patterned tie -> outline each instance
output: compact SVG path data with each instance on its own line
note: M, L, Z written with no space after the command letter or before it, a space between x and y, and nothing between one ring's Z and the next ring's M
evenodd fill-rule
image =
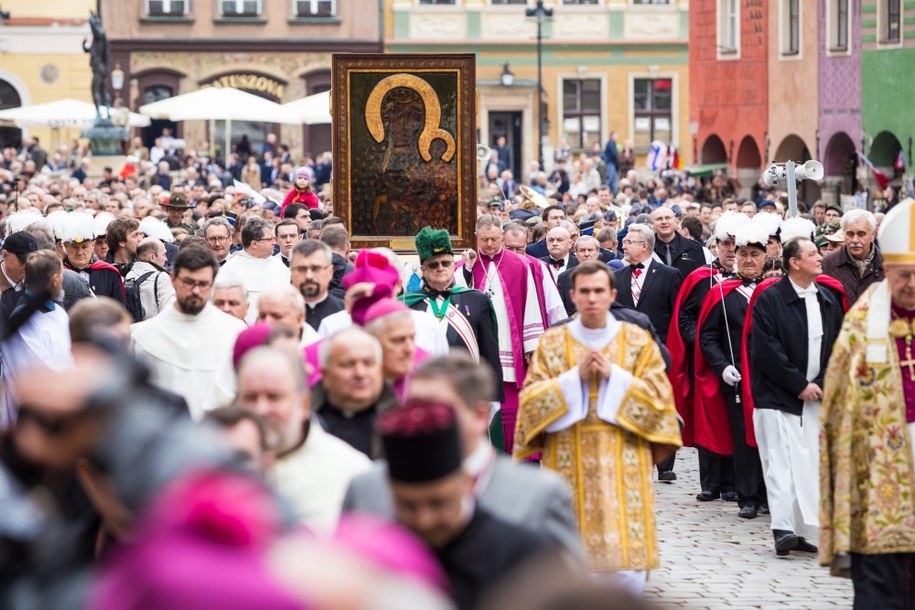
M560 269L563 265L564 260L558 260L551 257L550 260L550 264L556 269Z
M642 283L641 276L643 272L644 265L640 263L632 265L631 294L633 301L633 306L637 306L639 301L642 289Z

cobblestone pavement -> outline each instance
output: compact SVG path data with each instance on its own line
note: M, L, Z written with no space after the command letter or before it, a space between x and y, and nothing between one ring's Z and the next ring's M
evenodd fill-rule
M691 448L678 450L676 465L677 482L656 484L656 507L661 556L661 568L650 573L645 597L664 609L687 608L692 610L713 609L773 609L814 610L852 607L852 588L850 580L830 576L827 569L819 566L815 557L808 554L793 553L785 558L775 556L768 514L749 520L737 518L737 504L723 501L699 502L694 497L699 492L697 451Z

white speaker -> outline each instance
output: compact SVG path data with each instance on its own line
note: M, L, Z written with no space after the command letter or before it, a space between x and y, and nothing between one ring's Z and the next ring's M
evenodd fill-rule
M802 165L798 165L795 170L795 175L798 180L803 180L807 179L817 181L823 179L824 175L824 168L821 162L814 160L810 160Z

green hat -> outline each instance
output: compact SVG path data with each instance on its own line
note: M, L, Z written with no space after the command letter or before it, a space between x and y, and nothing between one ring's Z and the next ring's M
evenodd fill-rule
M826 209L831 210L829 209L836 211L840 216L844 214L843 208L836 204L829 204Z
M444 229L433 229L427 226L422 229L417 235L415 239L415 246L421 263L437 255L444 254L453 254L449 232Z

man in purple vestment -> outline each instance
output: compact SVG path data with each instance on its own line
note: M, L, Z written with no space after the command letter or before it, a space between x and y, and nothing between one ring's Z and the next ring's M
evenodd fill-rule
M471 250L466 255L462 274L456 275L456 279L488 295L495 311L505 400L502 405L502 424L506 451L511 453L520 388L523 384L530 354L535 350L547 324L532 269L527 259L503 248L502 240L503 234L501 222L497 217L488 214L480 217L475 225L479 256Z

